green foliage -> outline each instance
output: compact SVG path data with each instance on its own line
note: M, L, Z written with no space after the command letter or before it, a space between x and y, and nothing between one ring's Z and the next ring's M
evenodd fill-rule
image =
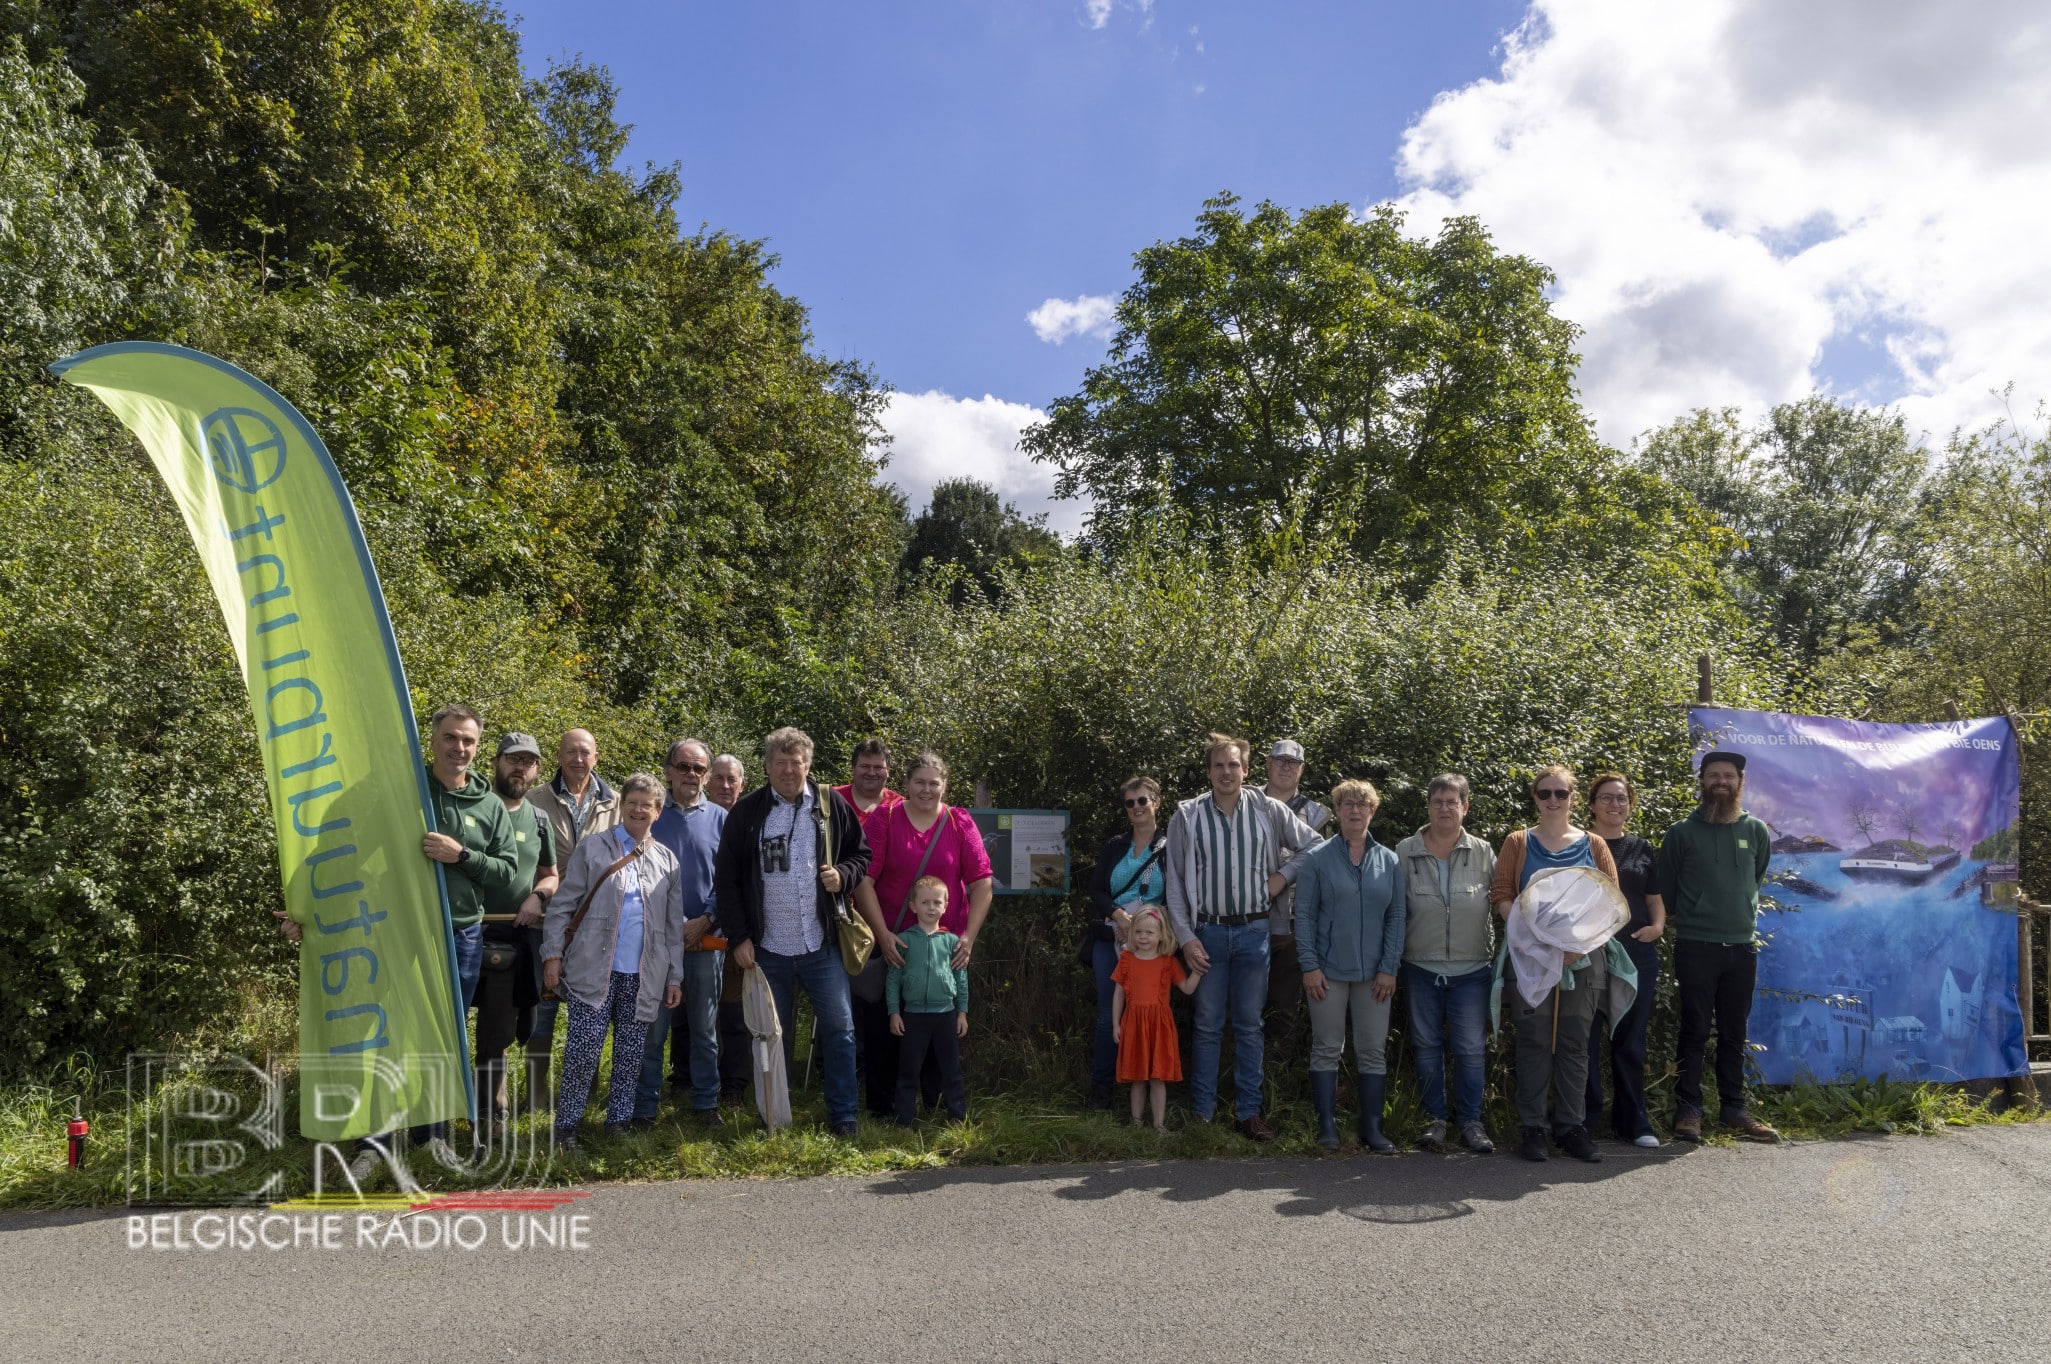
M1058 536L1045 528L1046 515L1023 518L1014 506L1001 500L995 489L970 477L940 481L933 489L928 506L913 523L901 560L904 573L915 574L928 566L958 565L964 573L950 588L951 599L958 603L968 591L979 589L986 598L996 595L1000 567L1021 570L1058 557L1063 549Z
M1743 541L1731 561L1734 587L1746 610L1766 620L1805 664L1848 644L1860 628L1892 636L1909 624L1929 538L1922 492L1931 465L1928 451L1910 439L1904 419L1890 412L1865 410L1820 394L1779 406L1755 426L1744 428L1735 409L1702 410L1641 438L1638 459L1647 470L1684 489Z

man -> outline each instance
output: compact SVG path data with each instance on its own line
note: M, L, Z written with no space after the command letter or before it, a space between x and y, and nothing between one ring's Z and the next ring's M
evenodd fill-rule
M903 797L889 787L890 761L886 742L880 737L870 737L859 742L853 750L851 765L852 780L848 784L835 787L835 792L850 803L862 819L866 836L872 816L887 813L892 806L903 803Z
M712 803L729 812L745 789L745 771L741 760L733 754L721 754L714 758L706 785L706 796Z
M531 1038L539 995L537 984L541 926L546 904L560 881L550 825L525 797L538 781L542 753L533 735L515 732L502 736L495 753L492 786L510 821L515 872L508 886L486 892L486 918L482 934L487 954L496 945L512 950L513 958L509 969L481 970L476 997L476 1089L479 1109L478 1144L486 1144L508 1120L504 1054L512 1043L524 1044Z
M558 769L552 781L531 791L529 798L540 817L548 823L558 867L566 867L579 840L586 835L608 831L620 822L618 794L595 771L599 751L592 735L584 729L570 729L561 736L557 751ZM527 1045L528 1082L524 1104L529 1111L553 1112L554 1102L549 1077L559 1003L543 993Z
M664 764L669 800L649 833L677 856L683 911L683 997L680 1005L686 1025L682 1043L673 1047L671 1087L688 1091L694 1112L709 1127L723 1126L718 1110L720 1085L717 1025L724 956L712 931L714 872L717 851L728 813L705 798L704 785L713 759L708 746L700 740L687 738L672 743ZM657 1117L664 1075L663 1044L672 1036L673 1010L660 1007L650 1029L636 1096L634 1121L637 1126L651 1126Z
M766 975L787 1037L796 1024L794 987L804 986L817 1026L814 1042L823 1063L823 1085L830 1129L837 1136L852 1137L858 1130L853 1023L848 979L838 945L836 921L871 861L859 818L848 802L810 778L813 741L799 729L785 726L764 740L769 785L741 798L727 817L715 863L716 924L742 971L759 965Z
M421 854L440 864L454 932L461 1006L467 1012L474 999L483 954L481 922L488 893L510 889L516 872L512 821L490 783L471 771L481 733L480 717L466 705L450 704L432 716L428 789L436 828L422 837ZM448 1123L440 1121L413 1127L408 1136L448 1169L465 1168L447 1141Z
M872 958L867 969L851 983L851 1002L856 1028L857 1069L863 1079L870 1113L881 1118L895 1118L897 1078L892 1067L889 1075L872 1058L894 1056L888 1011L884 1002L886 962L880 949ZM889 787L890 759L886 742L878 735L860 741L851 753L851 782L833 789L849 802L863 822L865 838L873 852L887 824L890 809L903 803L903 796Z
M746 1093L751 1084L751 1035L747 1027L742 1000L742 977L729 952L725 960L724 983L719 1006L719 1068L722 1098L736 1098ZM713 759L706 783L706 799L729 813L745 788L745 769L739 757L724 752Z
M1264 1010L1264 1029L1268 1039L1285 1041L1302 1030L1300 1025L1305 1017L1304 997L1293 931L1295 892L1293 884L1274 900L1269 916L1270 940L1270 971L1267 1000ZM1265 785L1253 788L1288 807L1299 819L1322 835L1333 813L1299 789L1305 769L1305 753L1300 743L1292 738L1276 739L1267 756ZM1284 856L1284 865L1296 856L1292 852Z
M1696 811L1668 831L1657 858L1658 888L1677 932L1674 965L1680 1011L1677 1062L1675 1138L1700 1143L1704 1106L1701 1082L1705 1051L1713 1025L1717 1038L1716 1073L1722 1122L1743 1139L1774 1143L1780 1134L1746 1110L1744 1084L1748 1018L1756 987L1758 895L1770 865L1772 835L1763 821L1741 809L1746 758L1736 752L1714 751L1703 756L1698 773L1701 798Z
M1316 832L1281 802L1244 785L1250 748L1243 740L1212 732L1203 751L1212 789L1180 804L1170 822L1166 854L1166 892L1170 916L1190 969L1201 976L1195 995L1195 1035L1190 1076L1191 1110L1199 1121L1210 1122L1217 1097L1217 1075L1228 1016L1235 1041L1236 1118L1240 1132L1256 1141L1271 1141L1276 1134L1260 1115L1263 1056L1262 1014L1269 975L1269 901L1289 883L1280 873L1284 853L1304 850L1319 841Z

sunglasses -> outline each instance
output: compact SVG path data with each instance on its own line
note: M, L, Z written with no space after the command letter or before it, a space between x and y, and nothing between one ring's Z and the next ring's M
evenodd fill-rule
M1550 789L1536 790L1535 795L1536 799L1540 801L1569 800L1572 793L1565 789Z
M684 762L676 762L669 765L671 769L696 774L703 774L709 771L709 765Z
M1123 803L1124 807L1129 809L1146 807L1152 803L1152 797L1143 795L1141 796L1124 798Z

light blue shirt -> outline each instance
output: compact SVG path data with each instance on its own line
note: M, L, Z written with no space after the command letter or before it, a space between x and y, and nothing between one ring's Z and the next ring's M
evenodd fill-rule
M611 968L614 973L634 974L639 972L644 924L644 899L638 873L638 863L630 863L616 874L621 886L621 908ZM625 856L634 847L634 840L623 825L610 831L615 838L619 856Z
M795 805L771 789L771 807L765 816L761 848L756 855L768 861L768 848L779 839L785 840L775 870L765 864L762 871L764 921L761 948L781 956L800 956L816 952L824 945L825 933L817 908L819 858L812 786L808 784Z

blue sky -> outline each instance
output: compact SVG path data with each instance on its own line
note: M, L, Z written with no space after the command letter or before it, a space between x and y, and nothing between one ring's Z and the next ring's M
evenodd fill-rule
M1580 390L1602 437L1619 446L1699 405L1759 411L1817 388L1899 410L1932 438L2001 415L1989 392L2014 382L2022 414L2051 389L2051 263L2038 227L2051 213L2051 11L2035 0L1697 0L1684 7L1620 0L1226 4L1189 0L987 0L888 5L529 0L517 17L530 70L573 54L610 68L620 88L618 115L636 128L628 159L682 164L682 219L766 240L783 259L775 281L809 306L820 351L865 360L894 388L890 471L918 506L935 478L969 473L1072 530L1085 509L1049 501L1050 473L1017 454L1016 434L1102 355L1107 305L1128 284L1133 251L1188 230L1205 197L1224 189L1289 206L1396 200L1421 236L1451 213L1479 216L1505 249L1533 255L1557 271L1556 309L1584 328Z

